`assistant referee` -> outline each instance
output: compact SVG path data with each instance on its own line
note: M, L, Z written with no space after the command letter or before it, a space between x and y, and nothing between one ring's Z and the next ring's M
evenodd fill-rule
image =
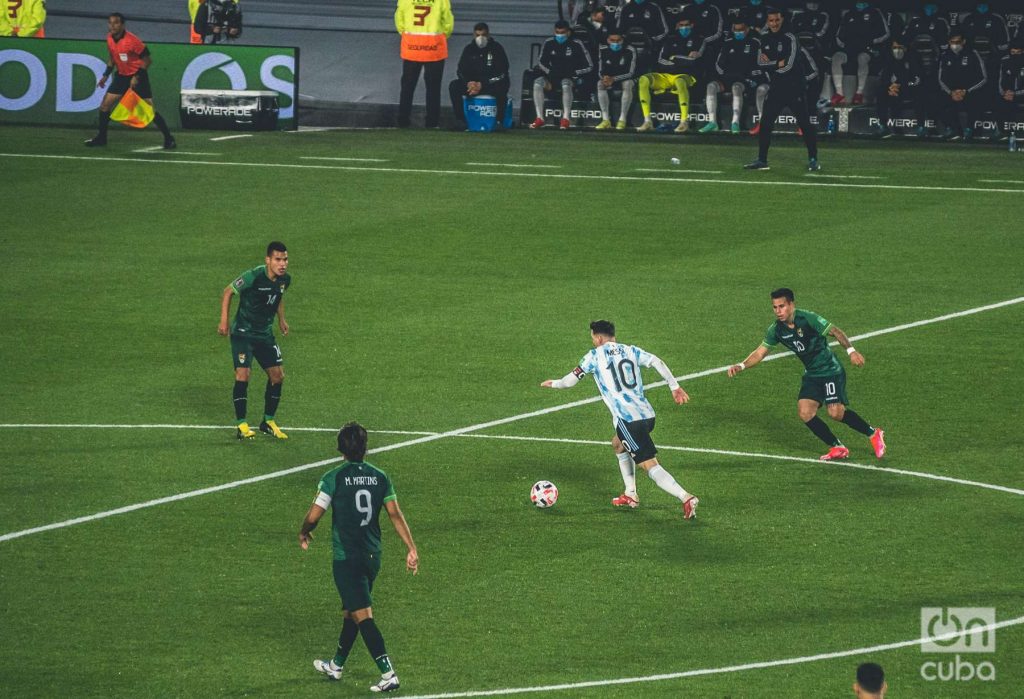
M86 141L85 145L91 147L105 146L107 142L107 133L112 111L129 88L135 91L140 97L153 106L152 92L147 71L152 61L149 50L138 37L125 29L126 19L121 13L111 13L108 17L108 34L107 41L110 58L106 70L97 85L101 88L105 86L109 76L117 71L100 106L98 132L96 136ZM164 136L164 149L174 149L177 144L160 112L155 112L153 121Z

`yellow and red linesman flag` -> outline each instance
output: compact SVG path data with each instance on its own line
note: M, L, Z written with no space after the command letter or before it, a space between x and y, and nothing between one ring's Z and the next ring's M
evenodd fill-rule
M117 121L134 128L145 128L154 118L154 109L148 102L143 99L132 89L128 89L111 113L111 119Z

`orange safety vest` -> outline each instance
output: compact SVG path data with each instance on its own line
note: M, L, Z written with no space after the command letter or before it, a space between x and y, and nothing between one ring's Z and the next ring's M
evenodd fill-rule
M448 55L447 38L453 31L453 21L450 0L398 0L395 15L395 27L401 35L401 59L418 62L434 62L446 59Z
M400 54L402 59L420 62L432 62L446 59L448 54L446 37L442 34L425 34L403 33L401 37L401 50Z

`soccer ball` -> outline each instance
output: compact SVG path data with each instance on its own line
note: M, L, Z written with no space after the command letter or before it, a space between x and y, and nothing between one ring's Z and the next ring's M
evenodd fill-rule
M530 496L531 501L539 508L548 508L552 506L557 502L558 496L558 489L554 484L546 480L542 480L537 482L532 486Z

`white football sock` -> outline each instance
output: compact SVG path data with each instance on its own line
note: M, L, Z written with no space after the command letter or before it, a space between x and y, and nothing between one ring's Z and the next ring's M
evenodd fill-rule
M624 483L625 493L636 499L635 464L628 452L624 452L617 455L620 470Z
M732 87L733 103L732 101L733 115L732 122L737 124L740 123L743 106L743 95L744 93L743 86L735 83Z
M682 501L689 497L689 493L678 484L672 475L659 465L656 465L648 470L648 476L663 490Z
M572 81L565 79L562 82L562 100L563 108L562 119L570 119L573 100L573 92Z
M712 122L717 122L718 94L718 86L716 82L712 81L707 85L706 92L706 108L709 119Z

